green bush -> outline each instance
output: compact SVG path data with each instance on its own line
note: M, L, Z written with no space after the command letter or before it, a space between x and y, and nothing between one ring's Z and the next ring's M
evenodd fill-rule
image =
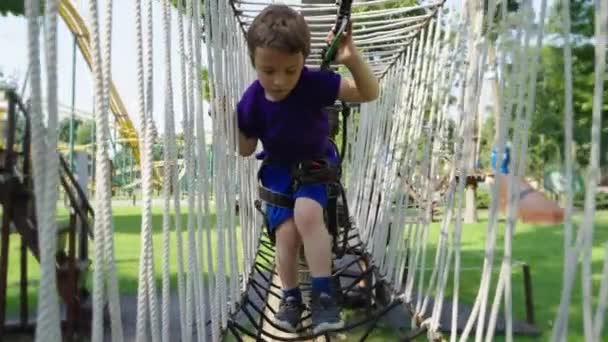
M486 187L478 187L477 190L476 197L477 203L477 208L480 209L487 209L490 207L491 203L491 194L488 188Z
M603 193L598 193L596 196L596 209L599 210L604 209L608 209L608 193L601 192ZM585 196L584 192L580 192L575 195L574 200L574 206L576 207L583 208L584 206Z
M596 197L596 209L608 209L608 193L598 193Z

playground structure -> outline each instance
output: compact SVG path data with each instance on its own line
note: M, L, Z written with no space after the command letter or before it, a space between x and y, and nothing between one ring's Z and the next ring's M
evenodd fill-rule
M328 29L340 21L355 18L355 36L368 59L373 57L373 68L387 89L394 89L377 103L362 106L341 120L352 129L343 131L342 154L348 169L345 169L344 186L348 192L335 197L335 210L328 213L329 225L334 227L335 283L343 305L369 314L364 319L347 321L346 333L356 326L366 325L361 341L373 332L378 320L392 310L402 310L413 327L399 339L407 340L426 333L430 340L439 340L443 334L458 334L464 339L476 329L477 338L486 335L489 340L499 329L509 336L521 331L508 310L500 329L497 322L503 294L510 309L511 298L504 285L509 284L513 263L506 250L493 304L489 307L494 245L488 245L488 256L482 270L484 276L472 311L464 321L444 316L444 291L453 262L454 275L459 274L459 246L457 240L448 240L449 231L457 238L462 226L458 219L454 197L460 195L472 174L466 158L472 149L472 121L464 115L457 131L458 139L445 173L436 158L446 135L445 114L449 98L444 94L454 80L474 80L481 67L471 62L483 54L483 44L472 44L480 39L480 23L485 15L463 5L463 11L469 14L447 18L457 22L455 32L443 30L442 0L414 7L350 11L367 5L343 0L339 11L330 4L306 2L301 7L312 27ZM95 20L90 33L69 0L60 0L59 13L77 36L79 45L96 75L97 120L101 128L96 143L97 163L95 243L99 250L111 250L111 208L108 208L109 180L107 136L103 136L110 107L141 168L139 182L142 192L142 252L138 296L137 339L148 335L169 339L168 312L157 311L159 307L152 263L150 205L153 186L162 186L165 199L164 244L169 242L171 200L178 215L181 186L176 185L183 178L188 193L187 246L178 241L177 250L188 252L188 266L184 267L185 256L177 256L182 269L178 275L179 333L184 341L194 337L217 340L232 334L239 341L246 335L257 340L298 340L332 335L312 336L306 323L294 336L277 330L269 316L276 310L277 287L274 277L274 248L259 224L262 221L254 206L256 199L255 162L235 159L230 110L239 91L253 75L245 69L247 58L240 33L265 3L260 1L205 1L205 40L213 92L213 164L211 166L203 131L200 102L191 92L185 99L185 150L181 175L175 147L174 121L169 103L165 109L164 161L155 165L150 157L152 142L150 118L145 116L146 99L140 105L142 128L138 137L113 86L100 80L107 76L101 68L98 13L90 13ZM112 255L95 254L94 285L105 289L89 300L81 281L88 266L87 238L92 238L91 222L94 214L80 185L63 159L58 158L62 176L59 179L71 205L66 252L53 255L41 253L39 233L47 233L54 223L33 224L43 215L33 194L36 173L31 171L30 159L37 159L35 142L30 144L30 137L38 136L27 128L42 124L35 102L41 98L33 89L32 105L26 108L11 90L6 144L2 157L3 233L1 274L6 275L9 221L23 237L22 261L27 249L41 260L41 277L68 272L70 282L59 282L59 296L68 308L66 319L41 314L37 334L57 341L60 334L68 338L80 334L102 337L104 325L111 325L112 340L123 340ZM178 1L178 26L182 30L185 22L187 39L185 51L181 40L180 53L188 66L182 75L182 86L200 94L200 80L191 71L200 69L202 32L199 3ZM526 200L539 204L533 193L521 192L520 171L513 171L515 182L497 176L493 190L507 216L515 221L520 208L530 209ZM424 274L428 227L434 206L441 202L446 211L442 212L441 237L430 277ZM21 152L14 151L16 110L19 107L27 125ZM212 249L209 223L209 198L213 194L219 252L215 256ZM466 111L474 107L474 100L479 95L474 82L469 82L459 100ZM562 308L556 321L554 336L565 336L564 317L567 317L567 300L562 298ZM307 62L317 64L322 61L323 37L313 35L313 55ZM572 269L572 258L590 247L587 241L568 251L565 262ZM532 297L527 297L528 321L532 327L526 333L538 334L534 327ZM162 1L165 34L170 20L170 1ZM542 26L519 28L542 39ZM23 311L18 329L33 329ZM517 82L516 71L533 78L536 70L513 71L510 81ZM466 56L459 59L453 51L469 44ZM166 78L167 99L171 99L171 70ZM531 46L518 47L525 58L529 53L535 61ZM602 320L592 322L593 334L599 336ZM513 156L525 156L525 149L515 144ZM167 286L163 283L162 307L167 309ZM140 31L142 22L140 4L135 19ZM57 258L53 269L42 261ZM606 14L607 6L599 4L596 11ZM605 39L598 39L598 49L605 49ZM526 76L516 84L526 90ZM180 223L174 222L176 235L181 235ZM558 222L572 218L549 215ZM333 9L338 15L316 15ZM235 219L240 218L240 233L236 233ZM104 107L103 89L110 94ZM243 248L243 257L236 256L236 248ZM507 240L515 227L508 225ZM164 36L167 51L172 45ZM52 298L39 306L52 305ZM203 269L209 280L202 282ZM512 133L525 142L526 136ZM229 71L225 65L239 66ZM236 195L240 206L235 212ZM497 226L489 226L493 235ZM451 304L460 307L457 298Z
M1 93L8 103L7 120L8 128L2 138L4 148L0 148L0 202L2 210L0 278L0 336L6 333L33 331L34 326L28 312L28 278L27 259L29 254L38 260L40 259L39 240L39 230L34 211L34 193L31 163L30 129L31 123L27 108L17 94L12 90L3 89ZM65 227L58 227L57 233L59 242L56 254L56 274L59 279L57 291L65 308L65 313L61 320L64 333L66 337L90 331L90 321L92 317L90 295L84 284L90 264L89 253L89 239L93 239L91 225L94 215L83 188L86 183L86 169L80 181L76 179L65 159L60 157L60 179L61 187L68 200L69 221ZM19 321L5 326L7 278L9 254L9 233L14 229L21 238L21 246L19 250L20 294L20 310ZM23 133L19 138L16 133L18 124L22 125Z

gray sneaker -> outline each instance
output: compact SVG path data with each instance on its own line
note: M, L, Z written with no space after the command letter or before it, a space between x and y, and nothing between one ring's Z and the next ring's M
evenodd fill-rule
M313 333L315 334L327 331L340 329L344 327L344 323L341 318L340 309L333 298L327 294L324 293L320 294L313 294L311 302L312 320Z
M303 312L305 308L305 306L295 298L290 296L282 299L280 304L279 309L275 315L275 324L285 330L291 332L295 332L298 325Z

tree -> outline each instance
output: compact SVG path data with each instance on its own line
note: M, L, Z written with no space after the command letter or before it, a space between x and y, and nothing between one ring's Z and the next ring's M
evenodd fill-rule
M80 124L76 132L75 145L87 145L93 143L93 135L95 124L93 120L88 120Z
M0 16L5 16L11 14L17 16L21 16L25 14L25 0L0 0ZM45 0L40 0L40 14L44 13L44 6Z
M203 91L203 95L202 93L203 98L207 101L210 101L210 93L209 78L208 71L207 69L203 67L202 71Z
M59 141L67 143L71 142L70 141L70 118L65 117L67 118L62 119L59 124ZM81 119L75 118L73 124L74 134L76 137L76 133L80 125L82 125L83 121Z
M553 43L543 46L541 53L541 62L539 66L539 76L537 82L537 98L535 112L531 122L528 154L530 161L527 170L541 180L546 165L555 164L562 164L563 157L564 135L564 67L563 50L559 39L553 39ZM588 165L590 153L590 133L592 113L592 104L594 80L594 46L591 39L594 33L594 5L592 0L577 0L570 3L573 41L572 48L573 63L572 67L574 120L573 135L575 143L573 154L576 163L580 165ZM557 4L551 8L548 25L548 36L557 38L561 36L561 5ZM605 119L602 123L601 151L606 151L608 147L608 123ZM608 164L608 156L604 152L600 157L600 164L604 166ZM608 84L604 85L604 98L608 98ZM608 113L608 104L604 104L603 111L605 117ZM604 79L608 83L608 73Z
M25 1L23 0L4 0L0 2L0 15L4 16L9 14L16 15L23 15L24 13L24 5Z

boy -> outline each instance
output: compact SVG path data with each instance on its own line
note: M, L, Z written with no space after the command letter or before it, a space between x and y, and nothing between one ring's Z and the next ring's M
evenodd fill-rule
M343 37L334 62L345 64L354 78L341 78L338 74L328 71L310 70L303 65L310 50L310 32L303 16L285 5L270 5L256 17L246 33L250 58L259 78L248 87L237 106L239 134L239 153L243 156L249 156L255 151L258 139L262 142L266 159L259 173L262 184L273 191L287 195L296 201L293 209L267 204L268 231L275 236L278 273L282 283L283 295L279 310L275 316L276 324L288 331L295 331L304 308L297 282L297 257L299 248L302 243L312 278L311 306L313 333L342 328L344 324L330 289L330 281L332 265L331 238L324 224L323 209L328 201L325 184L304 184L293 190L289 166L298 162L328 156L331 150L327 114L322 109L335 103L337 99L347 102L364 102L376 99L379 91L378 83L371 70L358 53L355 47L350 32ZM329 39L334 37L330 31Z

